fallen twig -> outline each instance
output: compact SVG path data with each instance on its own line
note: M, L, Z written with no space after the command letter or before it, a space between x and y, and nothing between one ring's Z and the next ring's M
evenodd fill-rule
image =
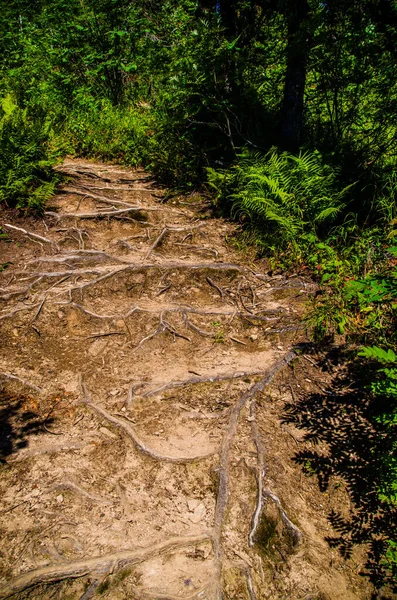
M237 343L242 345L247 346L247 343L236 338L232 336L229 336L230 340L231 340Z

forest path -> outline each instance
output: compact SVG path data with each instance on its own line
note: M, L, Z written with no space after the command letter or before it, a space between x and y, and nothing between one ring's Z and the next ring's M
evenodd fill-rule
M268 276L260 263L250 264L225 241L233 237L236 225L210 217L204 199L163 202L163 192L143 171L68 159L58 169L71 177L51 202L44 219L28 229L33 220L19 218L3 226L15 243L7 245L9 267L2 272L0 369L2 426L1 525L0 598L141 599L341 599L368 598L359 577L324 541L330 530L321 494L291 460L303 433L281 424L284 404L294 398L291 364L305 362L296 349L304 339L300 319L310 283L298 277ZM348 501L338 489L332 502ZM312 368L306 361L304 375Z

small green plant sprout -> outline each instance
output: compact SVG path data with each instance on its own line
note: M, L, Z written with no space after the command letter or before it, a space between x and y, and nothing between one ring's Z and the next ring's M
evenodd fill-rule
M226 341L224 329L222 323L221 323L217 321L214 321L211 323L215 330L213 338L215 343L220 343L218 344L225 343L225 340Z

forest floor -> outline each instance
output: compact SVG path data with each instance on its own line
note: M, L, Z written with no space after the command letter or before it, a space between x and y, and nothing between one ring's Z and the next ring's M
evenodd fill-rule
M329 447L291 417L300 398L324 390L338 365L319 366L320 358L312 353L301 321L307 299L317 288L307 277L268 274L265 262L251 260L232 244L237 225L212 216L207 200L196 196L164 200L164 191L143 171L68 159L58 169L70 177L50 203L43 220L3 211L2 224L10 239L1 241L0 324L0 407L1 429L0 462L0 598L85 600L96 597L111 599L350 600L372 598L372 586L362 574L366 558L365 548L357 544L345 558L328 541L339 534L331 527L330 513L348 517L351 504L345 480L332 473L321 491L316 478L304 473L297 457L304 450L326 455Z

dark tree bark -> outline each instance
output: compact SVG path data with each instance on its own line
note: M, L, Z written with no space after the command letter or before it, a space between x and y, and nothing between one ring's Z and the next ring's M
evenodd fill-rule
M310 8L307 0L290 0L286 3L287 35L287 65L284 88L284 94L280 114L280 127L281 145L284 149L294 152L298 150L302 140L304 121L304 95L306 79L306 68L311 46L311 37L308 25L308 19Z

